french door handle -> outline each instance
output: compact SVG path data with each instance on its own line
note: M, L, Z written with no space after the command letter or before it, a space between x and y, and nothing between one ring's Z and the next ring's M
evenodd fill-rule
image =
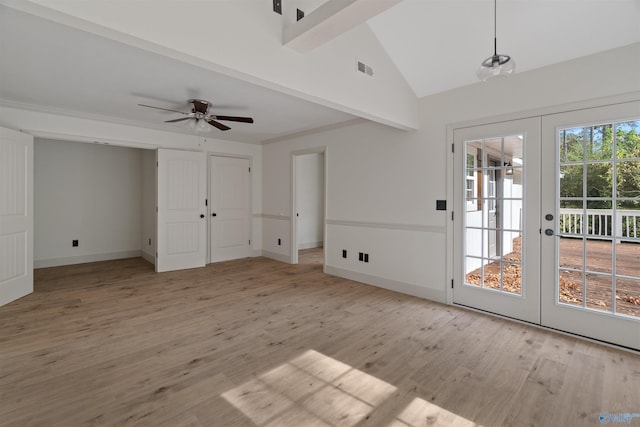
M202 214L201 213L200 218L204 218L205 216L206 215Z
M212 213L212 217L216 217L218 215L216 213Z
M549 228L545 230L545 234L548 236L552 236L554 235L554 231L551 229Z

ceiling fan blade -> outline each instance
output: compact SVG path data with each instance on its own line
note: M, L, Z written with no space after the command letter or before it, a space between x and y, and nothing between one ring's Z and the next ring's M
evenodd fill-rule
M254 122L253 118L247 117L228 116L214 115L211 117L217 120L230 121L249 123L254 123Z
M225 131L231 129L231 128L223 124L218 122L213 119L208 119L207 122L211 125L217 128L222 131Z
M186 113L181 111L164 108L158 107L142 104L137 104L140 106L166 111L178 113L183 114L189 114L191 113Z
M191 119L194 117L184 117L182 118L170 120L165 121L165 123L171 123L178 122Z

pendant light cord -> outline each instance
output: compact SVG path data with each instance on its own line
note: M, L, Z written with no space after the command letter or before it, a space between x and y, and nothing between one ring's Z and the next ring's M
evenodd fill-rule
M497 0L494 0L494 56L497 56Z

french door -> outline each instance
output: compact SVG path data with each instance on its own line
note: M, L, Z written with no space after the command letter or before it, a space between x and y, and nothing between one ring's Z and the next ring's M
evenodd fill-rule
M540 118L534 118L459 129L454 130L455 176L456 196L454 202L454 241L463 243L457 248L453 298L454 303L468 306L535 323L540 321L539 236L539 217L540 183L539 179L540 149Z
M455 242L453 302L564 331L640 350L640 190L640 101L549 115L543 117L458 129L454 130Z
M541 257L542 286L541 315L543 325L640 350L640 101L546 116L542 122L543 143L542 148L542 211L543 215Z

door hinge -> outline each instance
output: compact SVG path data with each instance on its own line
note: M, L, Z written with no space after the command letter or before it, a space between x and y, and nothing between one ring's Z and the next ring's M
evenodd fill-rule
M454 281L455 280L451 279L451 287L453 290L454 286Z
M156 163L156 167L160 166L159 165L157 160Z
M454 221L454 211L452 211L451 214L451 220Z
M156 258L158 258L158 252L156 252Z
M249 240L249 245L251 245L251 240Z
M249 173L251 173L251 167L249 167L248 170Z
M158 213L158 208L156 205L156 213Z
M205 206L208 206L208 199L205 199Z
M451 146L451 152L454 153L455 151L454 147L455 147L453 143Z

